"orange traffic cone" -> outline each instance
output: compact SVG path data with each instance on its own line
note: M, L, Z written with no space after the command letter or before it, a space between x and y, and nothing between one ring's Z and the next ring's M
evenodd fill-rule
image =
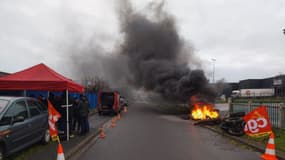
M272 132L269 138L269 140L264 154L262 155L261 156L262 159L265 160L277 160L276 156L275 155L275 150L274 137L274 133Z
M62 146L61 143L59 143L57 153L57 160L65 160L65 159Z
M120 113L118 113L117 118L118 121L122 120L121 119Z
M100 138L103 139L106 137L105 132L104 134L104 129L102 128L100 128Z
M124 110L123 110L125 114L127 112L127 108L128 107L124 106Z
M112 118L111 124L110 127L114 128L116 126L115 123L115 118Z

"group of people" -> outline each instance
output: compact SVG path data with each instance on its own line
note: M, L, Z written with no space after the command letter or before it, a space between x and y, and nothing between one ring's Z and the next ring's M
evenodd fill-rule
M89 109L89 103L87 97L85 96L80 95L80 99L76 98L74 98L73 105L72 104L73 111L72 124L71 128L73 130L71 131L78 132L81 134L85 134L89 132L89 123L88 119Z
M58 112L60 113L61 117L58 121L57 124L59 132L59 134L63 134L66 135L67 129L67 120L66 107L68 107L69 123L70 135L73 136L77 133L81 135L83 135L89 132L89 123L88 119L89 111L89 102L87 97L81 94L79 97L68 98L69 104L70 105L66 105L66 95L64 91L60 96L56 96L52 93L49 94L49 100ZM37 98L45 104L47 104L45 101L47 100L41 96Z

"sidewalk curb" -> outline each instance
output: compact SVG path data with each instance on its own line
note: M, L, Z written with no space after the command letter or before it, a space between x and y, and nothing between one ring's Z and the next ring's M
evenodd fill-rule
M91 144L94 144L91 142L96 142L98 140L100 132L99 130L98 130L91 134L90 134L78 144L75 146L69 151L65 154L65 158L68 160L73 160L80 159L80 157L79 156L87 150ZM102 128L106 128L106 125L110 123L111 119L109 120L107 120L100 125L104 127Z
M229 135L228 134L209 126L202 126L201 124L201 127L208 129L217 133L221 135L231 139L248 146L253 148L258 151L262 153L265 152L266 145L261 144L257 142L251 142L246 140L242 138L237 137ZM276 155L279 159L280 160L285 160L285 153L281 151L276 150Z
M71 159L77 152L79 152L80 147L81 148L85 148L84 147L87 143L88 145L88 141L89 143L92 139L98 135L99 135L99 131L98 131L94 133L89 135L77 145L74 147L69 151L65 154L65 158L67 159Z

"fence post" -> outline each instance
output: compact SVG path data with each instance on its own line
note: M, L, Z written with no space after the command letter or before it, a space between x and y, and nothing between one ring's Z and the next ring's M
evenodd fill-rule
M252 111L251 110L252 102L250 99L248 102L248 112Z
M277 117L279 117L278 121L279 123L278 124L281 129L284 127L284 107L285 109L284 103L280 103L279 106L279 116Z
M233 113L233 108L232 99L230 98L228 98L228 103L229 109L229 113Z

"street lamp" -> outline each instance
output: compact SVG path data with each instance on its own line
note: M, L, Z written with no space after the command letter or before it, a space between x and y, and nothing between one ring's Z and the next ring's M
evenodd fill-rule
M215 83L215 65L216 59L213 58L211 59L213 63L213 72L212 79L212 83Z

